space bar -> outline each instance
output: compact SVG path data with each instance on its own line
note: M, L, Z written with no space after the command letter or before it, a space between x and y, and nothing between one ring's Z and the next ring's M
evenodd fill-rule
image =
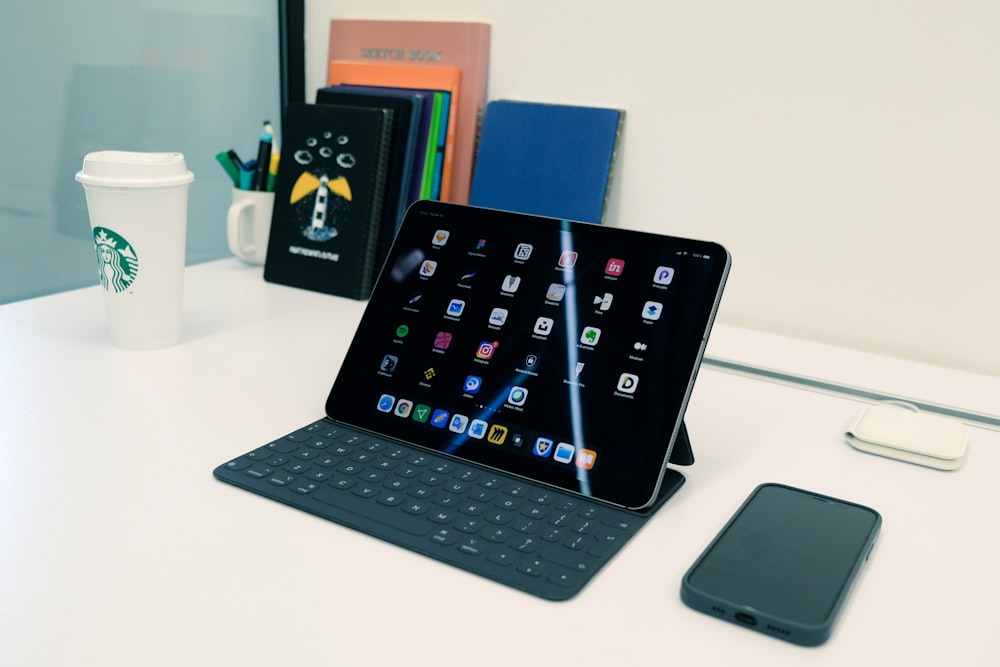
M314 492L313 497L323 503L336 509L348 512L353 516L343 516L338 512L330 513L328 518L339 523L346 523L354 527L363 528L368 523L374 521L415 536L422 536L430 533L431 527L425 518L408 513L396 506L383 505L372 498L360 497L351 492L327 487Z

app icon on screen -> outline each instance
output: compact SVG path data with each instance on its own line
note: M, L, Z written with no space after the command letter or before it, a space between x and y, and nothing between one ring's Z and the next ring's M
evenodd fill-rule
M556 446L552 459L560 463L569 463L573 460L575 452L575 447L569 443L561 442Z
M448 411L441 409L436 409L433 413L430 422L433 427L444 429L448 424L450 415Z
M570 268L574 266L577 260L578 254L572 251L565 251L561 253L558 262L559 267Z
M589 326L584 328L580 340L581 343L587 345L596 345L600 339L601 333L601 329Z
M465 380L463 387L464 392L473 395L478 393L482 385L482 378L474 375L469 375Z
M544 317L539 317L536 321L533 330L535 334L542 335L547 335L551 333L554 321L550 318Z
M605 274L607 275L616 277L621 275L623 271L625 263L623 259L613 258L608 260L605 269Z
M460 434L464 432L468 425L470 419L466 416L461 414L454 414L449 424L449 431Z
M503 308L494 308L489 319L489 323L495 325L500 326L505 323L508 315L508 310Z
M645 320L654 321L659 319L661 315L663 307L661 303L653 301L647 301L644 306L642 315Z
M412 419L421 423L425 423L429 420L431 413L431 407L424 404L417 404L412 411Z
M546 299L552 301L561 301L566 293L566 285L559 283L553 283L549 285L546 295Z
M387 394L382 394L378 401L377 408L379 411L389 413L387 412L391 412L395 404L395 397Z
M396 405L394 413L395 414L400 417L408 417L413 409L413 402L407 399L400 399Z
M660 285L667 285L671 283L674 273L674 269L670 267L659 266L654 273L653 282Z
M532 253L533 249L533 245L526 243L519 243L516 248L514 255L515 259L521 260L525 260L529 259Z
M509 430L507 427L498 424L494 424L490 427L487 440L493 444L500 445L504 443Z
M589 470L593 468L596 462L597 452L590 449L582 449L577 453L576 460L576 466L583 469Z
M592 304L598 306L600 311L608 311L612 305L613 299L613 294L607 292L602 295L595 296Z
M432 260L426 260L421 264L420 271L420 275L428 277L433 275L435 273L437 266L437 262Z
M631 394L635 392L636 390L639 379L637 375L626 373L622 373L617 384L617 389L622 392Z
M489 342L491 341L484 341L479 344L475 357L484 360L490 360L499 344L497 341Z
M453 336L450 332L440 331L436 334L433 346L435 349L446 350L450 346Z
M516 292L518 290L521 280L519 276L508 274L505 277L501 287L502 291L512 293Z
M485 421L477 419L471 421L468 431L469 436L473 438L480 439L484 438L486 434L488 425Z
M524 406L528 394L528 390L522 387L514 386L511 389L508 395L507 402L512 405L517 406Z
M447 242L450 236L450 232L447 230L437 230L434 234L432 241L433 246L444 246Z
M465 306L465 301L457 299L452 299L449 303L446 311L448 315L455 316L459 316L463 313Z
M397 356L393 355L385 355L380 365L379 370L386 373L392 373L396 369L399 360Z
M538 437L533 447L533 453L537 456L544 457L548 457L551 453L553 442L550 438Z

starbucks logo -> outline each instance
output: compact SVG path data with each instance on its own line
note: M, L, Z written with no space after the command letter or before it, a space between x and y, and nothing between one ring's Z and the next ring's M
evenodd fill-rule
M123 238L112 230L101 227L95 227L93 231L101 281L105 289L116 293L125 291L132 286L137 276L139 264L138 259L129 243Z

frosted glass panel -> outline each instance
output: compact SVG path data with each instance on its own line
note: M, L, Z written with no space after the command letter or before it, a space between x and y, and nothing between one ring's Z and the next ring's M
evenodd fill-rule
M0 24L0 77L4 90L0 114L8 158L0 162L0 303L98 283L83 189L73 178L86 152L103 149L182 152L196 178L190 189L187 261L195 263L227 256L224 213L230 201L230 182L214 159L215 152L231 148L252 157L263 119L279 120L279 69L277 7L276 0L201 0L197 2L107 1L96 2L14 3ZM52 4L64 5L54 13Z

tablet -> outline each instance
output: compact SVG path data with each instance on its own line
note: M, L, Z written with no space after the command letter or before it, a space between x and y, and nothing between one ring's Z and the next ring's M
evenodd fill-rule
M326 403L327 416L338 421L629 509L646 508L655 500L678 434L730 267L730 254L719 244L620 228L423 200L409 207Z

